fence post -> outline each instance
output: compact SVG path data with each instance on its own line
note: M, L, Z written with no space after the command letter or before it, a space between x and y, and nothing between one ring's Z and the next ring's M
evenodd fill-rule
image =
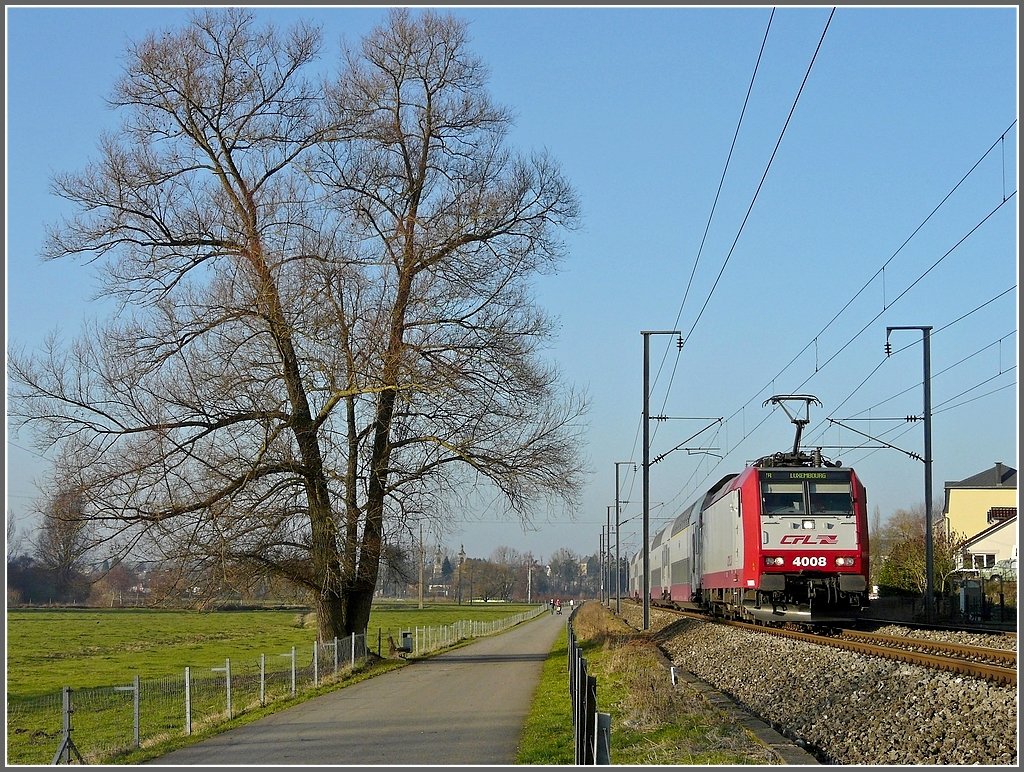
M186 666L184 670L185 712L185 732L186 736L190 736L192 732L191 709L191 690L190 667Z
M62 741L51 763L53 765L64 762L64 758L70 765L72 753L78 759L79 763L85 763L80 753L72 740L72 726L71 715L73 711L71 696L71 689L63 686L63 734Z
M336 678L338 674L339 664L339 656L338 647L339 643L337 635L334 638L333 661L334 659L334 674Z
M611 716L609 713L604 713L598 712L596 716L595 739L595 764L611 765L610 750L610 738Z
M265 678L266 674L265 663L265 653L260 653L260 672L259 697L261 706L265 706L266 702L265 695Z
M142 696L142 692L141 685L138 680L138 674L136 674L134 682L135 692L132 706L135 714L135 747L142 747L141 730L142 717L139 711L139 701Z
M314 688L318 688L319 684L318 655L319 644L318 640L313 642L313 672Z
M226 658L224 668L211 668L211 671L216 672L225 672L226 676L227 713L229 721L232 717L231 673L230 668L230 659Z
M574 668L572 672L574 701L573 706L573 716L575 755L575 764L580 765L586 764L587 726L587 704L589 696L586 686L587 678L587 663L577 648L573 664Z
M289 657L290 655L291 661L291 696L295 697L296 691L296 648L292 646L290 653L283 653L278 656Z
M112 687L114 691L133 691L133 741L136 748L140 748L140 727L139 694L140 688L139 677L137 674L133 680L133 684L128 686Z
M597 677L587 675L585 679L586 683L587 703L584 723L587 735L586 750L586 757L582 763L586 764L595 764L597 740L596 734L597 720L597 700L596 696L597 684Z
M134 678L134 742L137 749L141 747L141 741L140 726L141 722L140 707L141 692L140 685L140 676L137 674Z

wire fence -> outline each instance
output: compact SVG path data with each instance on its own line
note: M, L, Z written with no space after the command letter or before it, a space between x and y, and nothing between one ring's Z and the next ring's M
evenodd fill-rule
M327 642L311 642L309 646L234 660L227 658L222 666L209 668L184 667L179 675L148 679L127 675L123 682L102 687L72 688L29 698L7 695L7 764L104 763L129 750L151 746L175 737L188 736L251 711L349 677L379 657L385 640L394 640L395 631L378 631L375 652L365 633ZM399 639L408 643L408 655L420 656L455 645L462 640L495 634L543 613L542 606L498 620L484 622L464 620L448 625L420 627L398 631Z

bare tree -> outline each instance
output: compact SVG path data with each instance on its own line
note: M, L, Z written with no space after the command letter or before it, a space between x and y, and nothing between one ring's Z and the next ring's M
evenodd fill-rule
M877 576L879 584L925 595L927 587L925 508L923 503L909 509L896 510L878 532L876 553L879 566ZM950 579L961 566L963 545L967 539L963 534L947 533L939 528L932 536L933 566L933 579L939 580L935 590L944 596L950 589Z
M34 551L38 562L52 574L55 600L70 600L74 589L84 590L85 582L83 573L85 566L84 560L92 545L90 524L84 512L85 497L75 488L59 488L47 498L39 511L40 523L34 541Z
M582 558L567 548L559 548L552 555L549 562L551 573L552 590L559 594L565 594L576 595L580 592L582 575L580 568Z
M6 524L6 549L7 563L9 564L18 556L22 554L25 540L24 535L17 529L17 519L12 511L8 510Z
M362 591L352 596L358 617L368 613L372 587L369 574L385 532L385 505L396 506L400 518L423 518L444 511L448 499L483 479L496 486L514 510L526 517L526 503L548 493L571 501L581 481L575 438L584 403L571 392L563 402L557 373L539 358L553 327L528 296L529 283L537 273L553 270L561 253L558 231L575 224L578 206L573 193L550 158L516 158L503 147L510 116L487 100L483 65L467 52L464 24L429 12L415 22L407 10L398 9L352 53L330 95L335 124L345 127L345 141L327 145L315 172L339 215L358 240L359 280L338 285L338 307L358 323L346 326L343 341L349 382L336 384L336 392L346 394L348 422L347 544L354 545L358 526L363 528L361 552L346 555ZM365 367L381 391L368 401L357 384ZM364 507L355 496L358 468L368 472ZM368 304L373 313L359 313L359 303Z
M132 602L132 587L137 585L140 580L137 574L123 562L118 561L113 566L109 566L92 582L89 599L91 603L96 605L123 606L127 597L130 605L140 605Z
M60 445L78 462L88 513L124 551L146 548L157 559L174 558L184 577L247 566L259 576L276 575L306 586L317 606L321 637L364 631L386 544L399 543L414 523L442 524L452 502L486 481L522 519L538 501L574 506L583 473L578 440L585 403L541 357L553 327L531 299L530 281L555 268L562 254L559 232L576 224L577 199L550 158L515 156L503 146L510 116L488 102L483 66L468 52L464 25L447 16L398 10L343 59L340 75L326 88L316 87L303 75L320 51L320 31L301 23L285 34L257 27L250 11L201 11L183 30L154 34L132 47L111 103L127 115L120 134L103 140L100 160L81 173L57 177L55 192L79 206L80 214L52 229L44 257L104 259L105 291L130 309L66 347L53 338L38 355L13 352L9 360L17 416L36 427L42 446Z
M517 566L523 563L526 557L518 551L506 545L500 545L492 550L490 557L491 562L504 566Z

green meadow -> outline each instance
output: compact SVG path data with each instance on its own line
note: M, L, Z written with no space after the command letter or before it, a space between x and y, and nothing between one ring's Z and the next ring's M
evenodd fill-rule
M243 666L251 669L263 653L268 671L289 668L287 656L295 646L297 667L309 667L316 638L315 614L303 609L279 610L210 611L123 609L28 610L7 611L8 763L50 763L60 743L62 715L60 697L63 686L80 691L84 700L87 690L131 684L138 675L144 697L153 691L147 684L176 684L182 680L185 666L201 678L212 680L211 671L230 660L241 690ZM402 631L450 626L462 621L497 622L535 607L524 604L424 604L422 610L414 603L375 606L370 618L366 643L370 651L388 658L388 636L399 642ZM111 750L131 741L132 714L130 708L107 720L113 736L100 742L106 730L98 725L100 708L87 708L75 718L73 737L89 763L111 759ZM176 696L162 709L169 717L160 720L165 735L180 735L181 700ZM208 696L197 689L192 703L196 709L203 701L223 703L223 690ZM141 709L146 727L155 723L147 712L156 710L147 696ZM248 703L236 702L234 716L254 708L251 696ZM278 674L278 695L291 696ZM329 665L321 659L320 674L326 682ZM341 645L340 659L346 664L347 652Z
M268 659L288 652L293 645L303 652L310 651L317 634L313 613L301 610L215 611L177 611L126 609L90 609L86 610L13 610L7 612L7 695L23 698L58 691L65 686L79 688L127 683L135 674L144 679L180 675L186 665L197 669L223 666L226 659L251 659L265 653ZM414 604L381 606L372 611L367 631L368 645L375 653L379 636L383 656L387 656L388 634L400 641L400 631L420 627L450 625L460 620L494 621L531 608L524 604L425 604L421 610Z

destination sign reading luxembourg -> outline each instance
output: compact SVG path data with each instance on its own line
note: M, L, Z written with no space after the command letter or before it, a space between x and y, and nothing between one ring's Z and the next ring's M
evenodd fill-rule
M780 470L761 470L761 479L774 482L807 480L831 482L848 482L850 478L850 470Z

